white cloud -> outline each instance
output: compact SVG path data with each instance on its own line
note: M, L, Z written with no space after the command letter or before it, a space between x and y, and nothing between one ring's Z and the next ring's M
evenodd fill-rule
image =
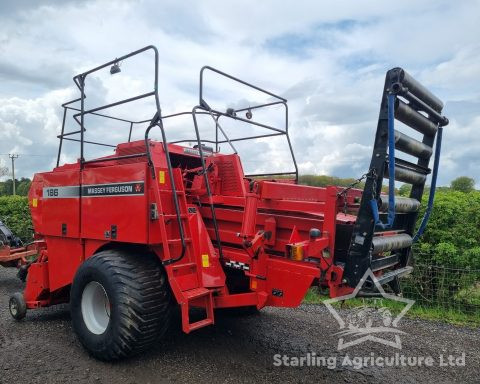
M16 151L24 154L17 162L19 176L31 176L33 172L51 168L55 161L57 141L61 120L60 104L76 95L71 79L74 74L148 44L155 44L160 51L159 90L164 113L191 109L198 99L198 72L202 65L211 65L290 98L290 131L300 171L333 174L344 177L359 177L368 166L385 71L394 66L402 66L435 91L446 103L452 124L446 128L440 183L445 185L463 169L480 182L475 150L480 144L479 137L480 63L478 37L480 33L478 1L453 2L445 1L407 1L394 3L381 1L352 2L264 1L223 2L219 1L188 2L140 0L110 2L104 0L54 2L49 0L37 2L4 2L0 9L0 154ZM152 86L151 62L140 60L134 64L123 62L121 75L90 80L87 96L91 106L138 92ZM287 151L270 141L261 141L246 149L245 159L255 171L270 165L276 170L290 165ZM112 124L108 138L110 142L125 137L126 131ZM74 161L78 155L74 146L67 146L64 160ZM217 93L217 99L228 104L224 90ZM150 116L150 109L142 105L140 114ZM89 129L88 133L98 138L106 135ZM168 132L174 135L180 125L172 125ZM470 117L463 115L466 107Z

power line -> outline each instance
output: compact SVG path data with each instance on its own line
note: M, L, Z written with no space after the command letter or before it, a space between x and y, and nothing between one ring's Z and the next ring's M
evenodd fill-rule
M49 155L43 154L32 154L18 153L18 155L22 156L26 156L31 157L29 156L40 157L52 157L55 155L53 154ZM7 153L0 153L1 156L8 156L11 154Z

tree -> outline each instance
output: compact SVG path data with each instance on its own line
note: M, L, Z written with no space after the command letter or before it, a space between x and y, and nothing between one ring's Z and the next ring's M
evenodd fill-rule
M1 195L12 195L13 191L13 184L11 179L7 179L5 182L1 183Z
M32 181L28 178L24 178L22 177L20 181L17 181L16 189L16 193L21 196L27 196L30 188L31 182Z
M0 220L4 222L12 231L17 236L21 238L25 242L30 242L32 239L32 233L30 229L32 226L29 207L28 198L23 196L0 196Z
M403 184L399 189L399 195L402 196L410 196L411 189L411 185L409 184Z
M31 185L31 179L22 177L20 180L16 179L15 182L16 190L16 194L22 196L27 196ZM5 196L12 195L13 191L13 184L11 178L3 182L0 182L0 196Z
M416 248L416 260L421 264L451 265L456 267L478 269L480 264L479 252L473 250L480 247L480 192L476 191L465 193L448 189L441 189L436 191L434 206L425 233L420 239ZM422 207L419 213L418 225L425 211L428 196L424 195Z
M338 186L345 187L355 182L355 179L351 178L341 178L333 176L321 175L315 175L308 174L304 175L299 175L299 183L306 185L319 187L334 186ZM360 183L356 188L363 188L364 183Z
M465 176L460 176L452 181L451 183L451 187L453 190L467 193L473 191L474 189L475 184L475 180L472 178Z

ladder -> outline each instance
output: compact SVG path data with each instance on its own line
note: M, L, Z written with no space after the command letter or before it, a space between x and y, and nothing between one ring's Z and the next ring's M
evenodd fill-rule
M214 320L213 290L201 286L200 280L195 285L185 289L179 283L173 276L175 271L183 270L182 274L194 276L198 275L192 244L191 231L188 224L188 211L184 185L180 177L174 177L177 173L173 168L171 162L167 139L160 114L158 113L152 120L145 134L145 143L147 150L147 156L153 179L157 178L149 147L149 134L152 127L159 126L162 136L162 145L166 158L168 177L170 188L166 190L160 190L158 186L154 189L157 202L162 202L161 195L171 195L173 201L174 213L162 214L160 218L156 217L155 209L151 213L155 219L159 219L159 226L164 252L167 257L163 262L169 275L171 287L181 307L182 323L182 328L185 333L213 324ZM212 213L219 250L221 253L220 242L210 186L198 128L195 116L193 113L198 148L202 166L202 171L205 177L206 186ZM179 237L169 238L167 234L165 220L171 220L176 219ZM205 318L190 323L190 310L193 307L205 308ZM179 255L172 256L174 250L178 249L178 245L182 246Z
M344 271L344 277L349 286L356 287L368 269L385 272L379 282L383 284L388 283L394 291L399 291L398 278L410 272L411 246L418 236L414 236L415 226L427 179L427 175L431 173L430 162L434 156L432 180L427 213L432 206L441 145L442 127L448 124L448 119L441 114L443 107L443 102L400 67L387 71L382 98L373 152L356 222L352 234ZM394 197L395 180L412 185L410 197ZM423 140L417 140L395 127L395 120L420 133ZM381 195L382 182L386 178L389 182L389 196ZM397 158L397 152L408 155L408 159ZM424 228L428 219L428 213L420 226ZM433 146L437 138L435 152Z

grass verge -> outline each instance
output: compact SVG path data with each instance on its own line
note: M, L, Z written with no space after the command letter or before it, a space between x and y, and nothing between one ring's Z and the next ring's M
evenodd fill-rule
M405 316L412 318L417 318L429 320L442 321L451 324L474 327L480 327L480 315L478 312L474 313L467 313L455 308L443 308L439 306L426 306L416 302ZM335 303L334 306L341 308L355 308L364 305L378 307L386 307L393 313L399 313L404 305L400 303L389 300L368 298L369 299L358 298L354 298L347 301ZM329 297L323 293L319 292L317 288L311 288L307 293L304 299L303 303L308 304L323 304L323 301L328 299Z

